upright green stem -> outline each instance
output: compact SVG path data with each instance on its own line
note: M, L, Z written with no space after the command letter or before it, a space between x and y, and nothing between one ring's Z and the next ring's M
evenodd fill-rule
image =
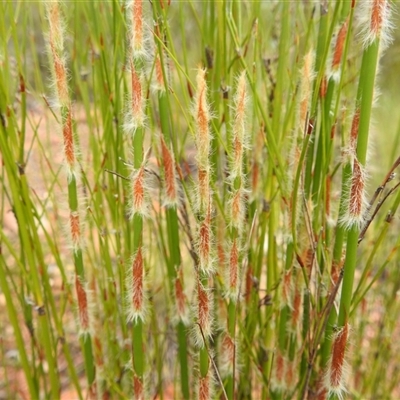
M181 263L179 232L177 206L169 206L166 210L168 237L168 242L170 257L167 261L168 269L168 273L170 284L170 292L177 302L173 292ZM184 399L189 399L190 397L187 345L186 328L183 321L179 320L176 328L178 339L178 353L180 365L181 389L182 395ZM170 116L168 98L166 92L160 91L158 96L160 113L160 121L162 133L167 146L171 146L172 141L171 136L169 116ZM164 82L166 82L167 77L164 71ZM159 46L159 54L162 54L161 46ZM162 67L164 64L161 59Z
M341 62L341 72L340 81L337 86L335 82L331 77L328 86L327 95L325 101L325 113L327 120L327 129L330 130L335 123L335 119L338 112L341 90L344 80L347 56L351 34L350 36L353 21L354 11L354 7L350 8L350 2L343 2L341 17L342 21L349 16L347 31ZM335 235L332 259L331 273L331 277L337 278L341 267L343 252L343 244L345 240L347 232L342 224L338 223L336 228ZM321 347L321 366L326 367L329 358L334 324L337 319L337 312L335 307L332 307L326 326L324 340ZM350 163L346 163L343 168L342 175L342 193L346 192L348 183L351 178L351 167ZM339 210L338 221L341 221L345 215L347 206L345 196L341 196L339 206ZM339 90L334 107L333 117L329 117L333 101L332 99L334 90L338 86ZM332 143L330 151L332 154L333 148ZM343 145L343 138L341 144Z
M93 384L95 377L95 368L93 356L91 334L86 331L84 335L81 339L81 343L83 350L86 373L89 385ZM70 214L79 213L78 194L76 176L72 174L68 183L68 202ZM74 249L73 256L76 274L83 285L85 281L85 274L82 249L80 246ZM63 127L67 122L68 115L70 111L69 107L61 106L61 113Z
M360 109L360 115L357 144L357 157L359 162L365 167L366 161L369 131L374 90L379 50L379 41L377 40L366 48L363 54L357 99ZM357 226L353 226L350 230L347 237L346 256L344 267L344 274L338 321L339 326L344 326L348 321L352 296L354 276L356 266L357 258L358 238L360 230Z
M144 364L144 354L143 331L143 322L141 318L137 318L133 321L132 336L132 354L133 368L136 376L140 381L143 386ZM135 170L139 170L142 166L144 154L143 153L143 128L138 128L134 134L133 147L134 158L133 163ZM138 213L136 213L133 218L133 254L136 255L141 249L143 242L143 217Z
M89 386L93 384L95 377L95 368L94 364L90 331L89 313L87 303L87 296L85 286L85 272L83 264L82 249L82 225L80 220L77 184L77 178L80 167L78 163L75 147L76 138L73 132L72 113L72 109L67 78L67 69L65 63L64 34L62 25L61 10L58 2L54 2L46 4L49 24L49 37L48 42L50 51L53 69L53 77L56 90L57 101L60 105L61 126L63 134L65 163L68 170L68 202L70 215L69 220L70 232L74 250L73 254L76 276L76 285L81 327L85 334L81 339L88 382Z

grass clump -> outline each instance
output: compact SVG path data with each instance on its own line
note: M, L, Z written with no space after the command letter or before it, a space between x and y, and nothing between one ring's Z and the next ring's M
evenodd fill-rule
M0 272L1 396L9 398L127 398L192 399L387 398L399 396L396 342L398 308L395 301L399 289L397 215L400 196L397 190L398 140L374 124L374 105L395 106L384 97L376 98L379 67L388 68L384 55L396 33L388 1L311 3L301 2L148 2L147 1L2 3L0 70L1 232ZM369 151L373 132L378 131L376 152Z

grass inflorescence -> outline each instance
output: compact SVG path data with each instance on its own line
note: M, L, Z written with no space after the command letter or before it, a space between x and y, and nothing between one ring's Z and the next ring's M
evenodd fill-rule
M398 114L394 100L387 97L387 83L394 79L385 55L398 47L392 9L395 4L386 0L320 2L152 2L115 0L110 2L3 2L0 6L0 93L1 200L0 205L0 398L11 398L260 399L397 398L400 394L398 364L399 307L398 234L399 183L396 173L399 165Z

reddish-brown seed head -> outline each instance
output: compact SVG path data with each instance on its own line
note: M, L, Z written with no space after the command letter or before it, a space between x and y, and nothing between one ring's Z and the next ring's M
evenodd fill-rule
M235 343L231 336L229 334L225 334L222 341L222 346L223 356L226 361L230 364L233 365L235 361Z
M334 52L332 60L332 70L336 70L340 67L345 41L347 35L348 25L348 20L346 20L343 24L338 34L337 38Z
M203 334L207 339L211 334L211 307L209 294L202 284L199 281L197 285L198 287L197 291L198 299L198 323L200 326Z
M161 62L161 60L159 56L157 56L155 66L156 82L157 86L157 90L165 90L164 78L163 73Z
M130 210L129 210L131 219L135 214L146 216L148 211L146 194L145 173L145 167L143 164L138 170L133 172L131 180L131 189Z
M282 293L282 303L285 305L289 305L287 306L292 307L292 291L293 293L292 284L292 273L290 270L285 273L283 278Z
M137 400L144 400L144 395L143 378L137 377L139 376L134 375L133 380L133 389L134 399Z
M293 387L295 383L294 368L294 362L292 361L286 361L285 378L286 387L288 388L292 388Z
M275 362L275 375L277 382L278 385L282 382L284 378L285 366L285 361L283 356L281 352L278 351L276 355Z
M363 168L359 161L356 158L353 163L353 173L351 183L350 197L349 208L349 215L357 218L359 217L361 218L363 213L364 191L365 181L364 177Z
M175 163L170 150L166 144L163 137L161 139L161 147L164 167L165 181L165 190L168 204L176 204L177 202L176 177L175 168Z
M236 238L233 242L230 254L229 273L229 281L230 289L233 293L237 293L238 285L239 253L237 245L237 241Z
M80 327L83 333L88 332L89 330L89 319L88 304L87 295L85 290L79 277L77 275L75 278L75 285L78 303L79 319L80 323Z
M301 302L302 298L300 289L296 286L295 293L293 302L292 321L292 329L296 330L299 326L300 317L301 309Z
M385 6L385 0L373 0L372 4L371 15L370 27L371 31L374 35L379 36L381 31L383 20L383 10Z
M199 388L198 399L201 400L210 400L211 398L211 392L210 379L208 375L205 377L201 377L199 381Z
M76 249L80 248L81 233L79 213L75 211L76 212L70 212L70 229L73 248Z
M95 362L98 367L102 367L104 365L103 356L102 343L100 338L98 337L100 336L95 335L93 338Z
M203 212L207 210L209 204L210 198L210 173L208 168L203 168L199 165L198 174L198 196L199 194L198 203L199 203L198 207L200 212Z
M231 208L231 220L232 226L238 230L240 235L242 232L243 224L245 217L244 193L241 187L233 193L230 204Z
M133 51L142 51L143 45L143 4L142 0L134 0L132 8L132 45Z
M206 268L210 258L210 251L211 245L210 240L211 232L210 230L211 228L207 219L201 223L199 231L199 249L200 261L202 265L203 263L203 268Z
M137 312L141 313L143 308L144 293L143 276L143 259L142 250L140 246L133 260L132 269L132 301L133 311L137 311Z
M131 103L132 109L132 116L135 120L135 118L141 118L142 114L142 86L140 76L136 69L135 65L131 62L131 87L132 105Z
M63 122L63 133L64 153L65 159L69 168L72 170L75 165L75 153L73 136L72 121L71 109L69 108L65 119Z
M332 346L332 354L329 371L328 382L328 387L327 387L329 391L335 391L339 390L343 387L343 383L345 363L345 356L348 337L348 323L335 335Z
M68 104L69 100L68 88L67 83L67 74L65 66L63 61L58 53L57 53L55 48L51 44L53 54L54 68L56 83L57 92L60 104L64 106Z
M209 107L207 101L207 86L205 78L206 72L204 69L199 69L196 77L197 85L194 114L196 129L197 159L199 169L209 169L209 152L211 136L209 127L210 117Z
M352 122L350 138L350 150L354 155L356 152L357 142L359 126L360 116L360 108L357 108L355 111Z

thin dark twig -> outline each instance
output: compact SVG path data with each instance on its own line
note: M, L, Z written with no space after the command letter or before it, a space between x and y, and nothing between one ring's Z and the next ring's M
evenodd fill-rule
M399 156L385 177L382 183L376 190L372 198L369 203L368 208L366 212L368 213L379 196L385 188L388 182L392 180L394 176L394 171L400 164L400 158ZM371 223L374 219L377 213L383 204L392 193L398 188L399 184L396 184L385 196L377 205L375 209L370 218L369 217L359 235L358 244L364 239L365 234Z
M376 200L379 195L384 189L387 183L393 179L393 175L394 171L400 164L400 157L398 157L398 158L392 166L391 168L385 177L382 183L376 190L370 202L369 201L369 205L368 209L370 209Z
M366 232L371 223L382 206L387 199L396 189L400 187L400 182L399 182L391 189L390 189L380 202L377 205L373 213L365 225L359 236L358 243L360 243L364 238Z
M225 398L225 400L229 400L228 399L224 386L223 382L220 375L217 367L212 356L210 354L207 344L207 342L204 335L201 327L199 323L197 323L198 326L200 330L203 340L205 346L210 360L215 370L219 384L221 385L222 392Z
M116 172L111 170L105 169L104 171L108 173L112 174L122 179L129 181L129 178L126 177Z

